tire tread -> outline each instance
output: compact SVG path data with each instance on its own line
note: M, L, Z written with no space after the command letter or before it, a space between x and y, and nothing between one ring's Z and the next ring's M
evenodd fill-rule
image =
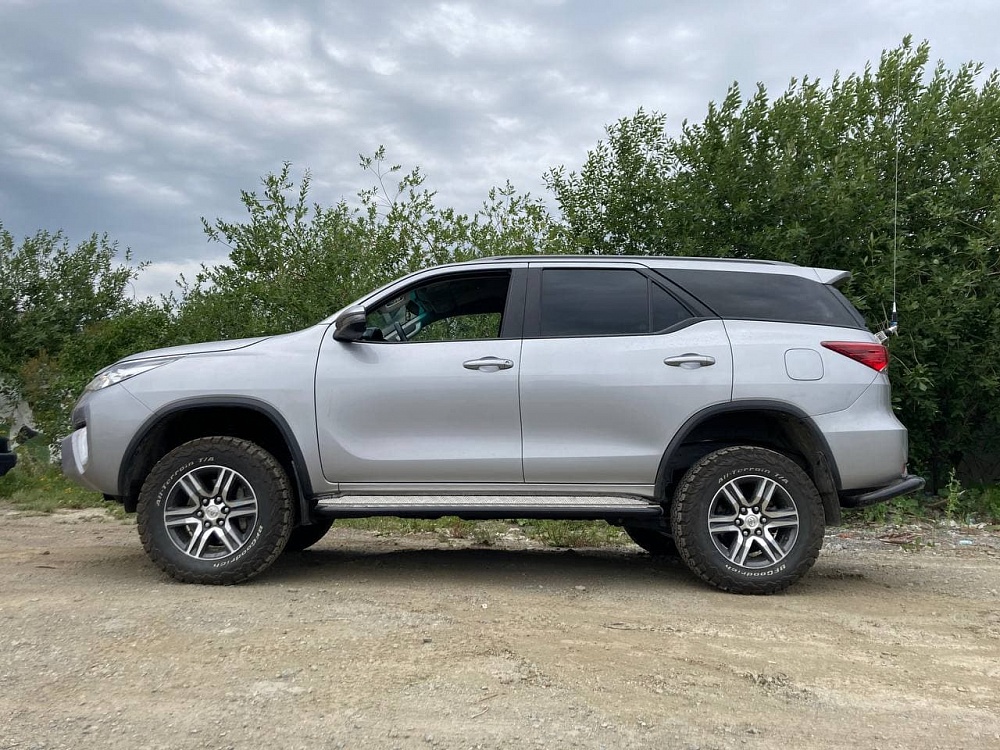
M802 469L787 457L774 451L754 446L731 446L707 455L691 467L679 484L671 510L672 523L675 530L674 540L681 557L692 572L706 582L723 591L733 593L755 595L769 595L785 590L808 572L817 559L821 548L825 529L822 502L812 482ZM812 497L803 499L812 501L818 510L814 515L816 521L807 529L800 528L800 535L806 530L809 536L798 539L807 552L788 573L775 578L748 578L737 582L718 574L682 532L678 535L677 530L686 528L700 510L697 503L688 502L693 486L717 472L719 465L736 455L745 457L749 454L753 457L745 460L757 462L784 473L794 475L798 481L803 482L807 493L811 492Z
M278 490L274 499L278 506L278 520L280 543L255 565L238 567L214 572L198 572L187 570L173 563L157 542L156 536L149 531L147 515L142 511L149 492L154 492L160 481L157 476L160 464L154 467L145 480L141 491L137 521L140 538L147 554L153 562L174 579L186 583L213 585L232 585L244 582L258 575L271 566L281 554L291 530L293 513L292 492L287 476L277 460L269 453L255 443L243 439L226 436L214 436L193 440L166 454L172 459L184 460L202 455L208 447L221 447L244 451L249 459L264 469Z

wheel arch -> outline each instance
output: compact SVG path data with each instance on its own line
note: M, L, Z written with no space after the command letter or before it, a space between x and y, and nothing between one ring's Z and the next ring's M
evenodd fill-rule
M256 398L235 396L207 396L186 399L169 404L152 414L135 433L124 454L119 471L118 486L120 497L127 511L135 512L143 481L157 461L175 447L197 438L218 435L247 439L259 445L275 457L287 473L297 497L299 518L306 523L310 517L309 502L310 495L304 486L302 473L306 464L299 444L286 420L273 406Z
M718 449L735 445L753 445L779 451L796 460L815 484L823 502L826 525L834 526L841 524L841 508L839 500L840 477L826 438L805 412L787 403L765 400L743 400L709 406L690 417L676 434L662 456L656 479L656 494L665 504L669 502L673 489L685 471L702 457Z

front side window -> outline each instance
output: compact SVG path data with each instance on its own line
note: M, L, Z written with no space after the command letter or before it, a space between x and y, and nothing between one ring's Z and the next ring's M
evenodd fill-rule
M669 293L639 272L626 269L547 269L542 272L539 334L544 337L614 335L639 335L664 330L691 317L690 312Z
M368 314L365 339L371 341L406 342L448 341L499 338L507 298L510 276L508 272L458 276L435 280L413 288L402 294L384 302Z

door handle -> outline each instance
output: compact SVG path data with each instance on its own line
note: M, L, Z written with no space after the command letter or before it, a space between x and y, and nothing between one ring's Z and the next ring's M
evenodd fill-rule
M669 366L678 367L682 367L685 369L694 369L700 367L714 365L716 361L714 357L706 355L701 355L693 353L686 353L684 354L664 359L664 364Z
M470 370L482 370L489 371L504 370L512 368L514 364L513 360L499 358L490 356L478 359L470 360L464 362L463 367Z

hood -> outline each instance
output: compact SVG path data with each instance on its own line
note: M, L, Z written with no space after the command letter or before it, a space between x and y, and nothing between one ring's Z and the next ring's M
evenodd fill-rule
M154 358L220 352L230 351L245 348L261 342L271 337L263 336L258 337L192 344L169 347L137 353L123 358L120 362L126 362Z

